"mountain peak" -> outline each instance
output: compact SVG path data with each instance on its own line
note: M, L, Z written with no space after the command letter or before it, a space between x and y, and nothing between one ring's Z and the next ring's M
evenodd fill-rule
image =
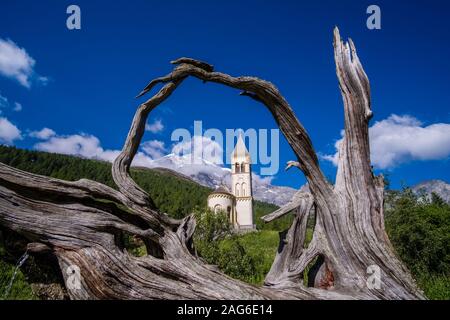
M410 189L412 189L414 193L419 194L424 193L428 195L428 196L432 194L430 193L435 193L448 203L450 203L450 184L449 184L442 180L434 179L432 180L427 180L417 184Z

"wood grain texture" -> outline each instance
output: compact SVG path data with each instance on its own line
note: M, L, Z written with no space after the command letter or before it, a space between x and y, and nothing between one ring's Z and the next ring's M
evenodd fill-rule
M370 164L368 122L372 115L369 81L358 58L353 42L342 42L337 27L334 32L334 50L336 70L344 104L345 136L340 147L338 171L334 187L329 183L320 169L318 159L309 136L286 100L272 83L253 77L235 77L215 71L211 64L189 58L181 58L171 62L176 66L168 75L152 80L138 96L143 96L158 85L163 85L153 96L138 107L122 150L113 163L112 172L118 191L96 182L83 179L73 183L28 173L0 164L0 225L16 232L28 239L30 255L49 251L57 257L63 276L68 280L67 267L75 265L81 270L81 288L67 288L71 298L76 299L424 299L423 294L417 287L409 272L395 254L384 229L383 208L383 178L373 176ZM262 218L267 222L294 211L295 219L289 230L280 235L280 248L263 287L253 286L231 278L205 264L195 255L192 240L196 222L192 214L181 220L173 219L158 211L149 195L133 181L130 175L130 165L139 147L150 112L168 98L186 77L194 77L206 82L214 82L240 90L241 95L257 100L269 110L297 157L296 161L289 162L287 167L296 167L304 173L308 181L309 192L299 191L288 205ZM147 246L148 256L132 257L120 244L120 239L125 233L140 237ZM370 289L366 284L370 264L381 268L381 289ZM306 224L313 207L316 219L312 240L305 246ZM309 269L309 286L304 285L303 277Z

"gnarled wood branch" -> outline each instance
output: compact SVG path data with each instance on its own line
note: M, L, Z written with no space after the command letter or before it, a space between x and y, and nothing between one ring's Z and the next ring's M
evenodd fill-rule
M368 135L368 122L372 114L369 82L356 53L354 44L342 42L336 27L334 34L334 48L337 74L344 102L345 120L345 136L340 149L338 173L335 187L329 184L320 169L318 159L306 130L298 120L290 106L275 86L269 82L253 77L235 77L216 71L207 63L188 58L181 58L172 62L175 66L172 73L152 80L138 96L143 96L159 84L164 85L157 93L140 105L135 115L122 151L113 163L112 172L118 191L89 180L69 182L28 173L0 164L0 225L24 236L30 243L30 253L51 252L57 257L63 275L67 282L72 275L66 272L74 266L80 271L79 286L66 286L70 297L76 299L272 299L413 299L424 298L408 271L394 253L384 229L383 214L383 180L373 176L370 166ZM298 167L308 179L309 193L299 192L289 204L263 219L268 222L294 210L296 214L293 225L281 238L280 248L263 287L256 287L230 278L204 264L196 257L192 243L195 221L192 215L178 221L157 210L150 196L132 180L129 172L132 161L139 147L149 113L172 94L189 75L207 82L219 83L236 89L266 106L271 113L297 157L288 167ZM120 239L126 234L140 237L147 246L148 255L134 258L121 245ZM381 287L367 286L367 268L375 264L381 271ZM304 242L308 215L315 208L316 222L311 242L306 246ZM308 267L315 260L315 265L310 269L308 286L303 285L303 277Z

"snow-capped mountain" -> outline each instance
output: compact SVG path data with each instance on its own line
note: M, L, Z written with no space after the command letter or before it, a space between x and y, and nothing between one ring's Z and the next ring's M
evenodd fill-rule
M180 156L172 153L153 161L151 167L168 169L191 179L200 184L214 189L218 186L223 185L230 187L231 177L231 169L216 164L199 157L195 159L191 154ZM253 172L252 177L254 198L261 201L275 204L279 206L283 205L289 202L297 190L290 187L271 185L271 178L263 178ZM450 184L440 180L428 180L413 186L412 189L416 194L424 193L428 195L434 192L444 199L446 202L450 203Z
M416 194L420 194L424 193L429 196L434 192L435 193L448 203L450 203L450 184L447 183L441 180L429 180L420 183L412 187L412 189Z
M191 154L180 156L172 153L153 161L151 167L158 168L166 168L188 177L202 185L212 188L222 185L230 187L231 181L231 169L226 168L201 158L194 158ZM254 173L252 174L253 194L255 199L280 206L285 204L290 201L292 197L297 190L291 187L277 186L271 184L271 178L263 178Z

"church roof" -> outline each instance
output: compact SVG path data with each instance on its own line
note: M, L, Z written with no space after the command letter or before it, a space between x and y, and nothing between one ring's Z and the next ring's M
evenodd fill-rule
M238 140L234 150L233 151L231 155L231 158L235 160L236 159L249 159L250 157L250 155L246 147L243 139L242 134L239 134Z
M217 187L211 194L219 193L228 194L232 195L228 188L227 187L222 185L222 186Z

